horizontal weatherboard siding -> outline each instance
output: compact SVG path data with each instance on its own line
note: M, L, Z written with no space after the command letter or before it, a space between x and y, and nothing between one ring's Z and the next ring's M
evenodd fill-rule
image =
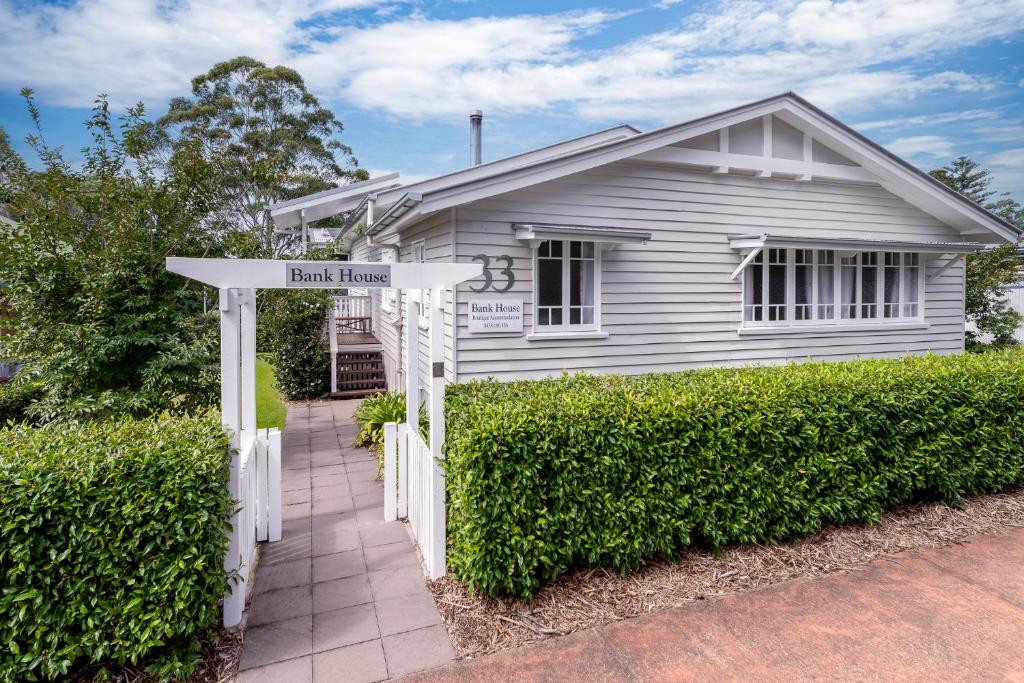
M740 333L741 281L729 278L741 257L728 246L728 235L768 233L791 236L921 241L961 241L958 232L877 185L830 182L799 182L707 173L660 166L618 163L459 207L456 216L458 262L475 262L473 256L512 256L515 284L504 294L471 292L483 279L458 286L456 313L458 381L487 376L509 379L545 376L578 369L602 373L638 373L718 365L775 363L812 358L833 360L927 352L954 353L963 350L963 266L955 266L933 282L926 280L947 258L926 257L924 304L926 329L867 329L779 335ZM512 223L542 223L617 227L650 231L653 239L647 245L623 245L603 254L601 273L602 339L526 340L533 331L532 250L514 238ZM523 336L470 335L468 331L467 302L468 298L523 298L525 309ZM494 269L496 285L504 286L499 266Z

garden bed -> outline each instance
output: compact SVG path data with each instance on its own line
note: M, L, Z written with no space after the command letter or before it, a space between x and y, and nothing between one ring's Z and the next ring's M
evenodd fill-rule
M905 551L947 546L980 534L991 534L1024 525L1024 489L1010 493L987 495L967 499L960 510L937 502L909 505L884 514L874 525L851 524L827 528L792 543L768 545L743 545L723 547L718 557L704 550L683 551L677 563L657 562L624 576L601 568L576 571L542 587L530 601L471 594L465 584L447 577L432 583L432 591L449 634L460 657L473 657L612 622L720 596L754 590L795 578L854 570L871 561Z

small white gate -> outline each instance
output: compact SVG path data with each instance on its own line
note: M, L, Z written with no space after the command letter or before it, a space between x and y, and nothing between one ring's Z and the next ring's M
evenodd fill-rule
M429 305L429 356L431 360L429 396L429 446L419 433L419 326L420 306L419 297L409 297L406 309L406 329L410 332L406 350L406 423L388 423L385 427L384 521L390 521L406 516L432 579L438 579L446 572L446 499L443 460L444 426L443 400L444 396L443 323L444 289L431 290Z

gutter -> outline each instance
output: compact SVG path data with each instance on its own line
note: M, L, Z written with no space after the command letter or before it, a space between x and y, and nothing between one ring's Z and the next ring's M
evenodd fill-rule
M420 206L423 200L421 192L408 192L401 198L380 217L367 226L366 233L368 237L396 224L413 210Z

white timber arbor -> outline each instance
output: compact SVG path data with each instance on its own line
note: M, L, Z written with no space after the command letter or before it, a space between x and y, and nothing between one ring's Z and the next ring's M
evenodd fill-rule
M481 275L481 264L429 263L382 263L189 258L169 257L166 262L167 270L218 288L221 319L221 420L231 436L232 458L228 490L237 502L223 568L233 578L224 602L224 626L235 627L241 620L253 575L256 542L281 540L280 463L281 434L274 430L255 429L256 289L310 288L333 289L345 287L412 290L407 315L413 323L406 328L416 330L423 290L429 290L429 356L431 360L428 406L430 422L429 447L418 434L419 391L418 344L408 343L407 423L388 426L391 467L385 467L385 519L394 519L401 502L433 578L445 574L445 497L443 459L444 431L444 386L443 313L446 292L456 284ZM404 457L397 463L393 455L400 449ZM394 437L404 435L399 444Z

